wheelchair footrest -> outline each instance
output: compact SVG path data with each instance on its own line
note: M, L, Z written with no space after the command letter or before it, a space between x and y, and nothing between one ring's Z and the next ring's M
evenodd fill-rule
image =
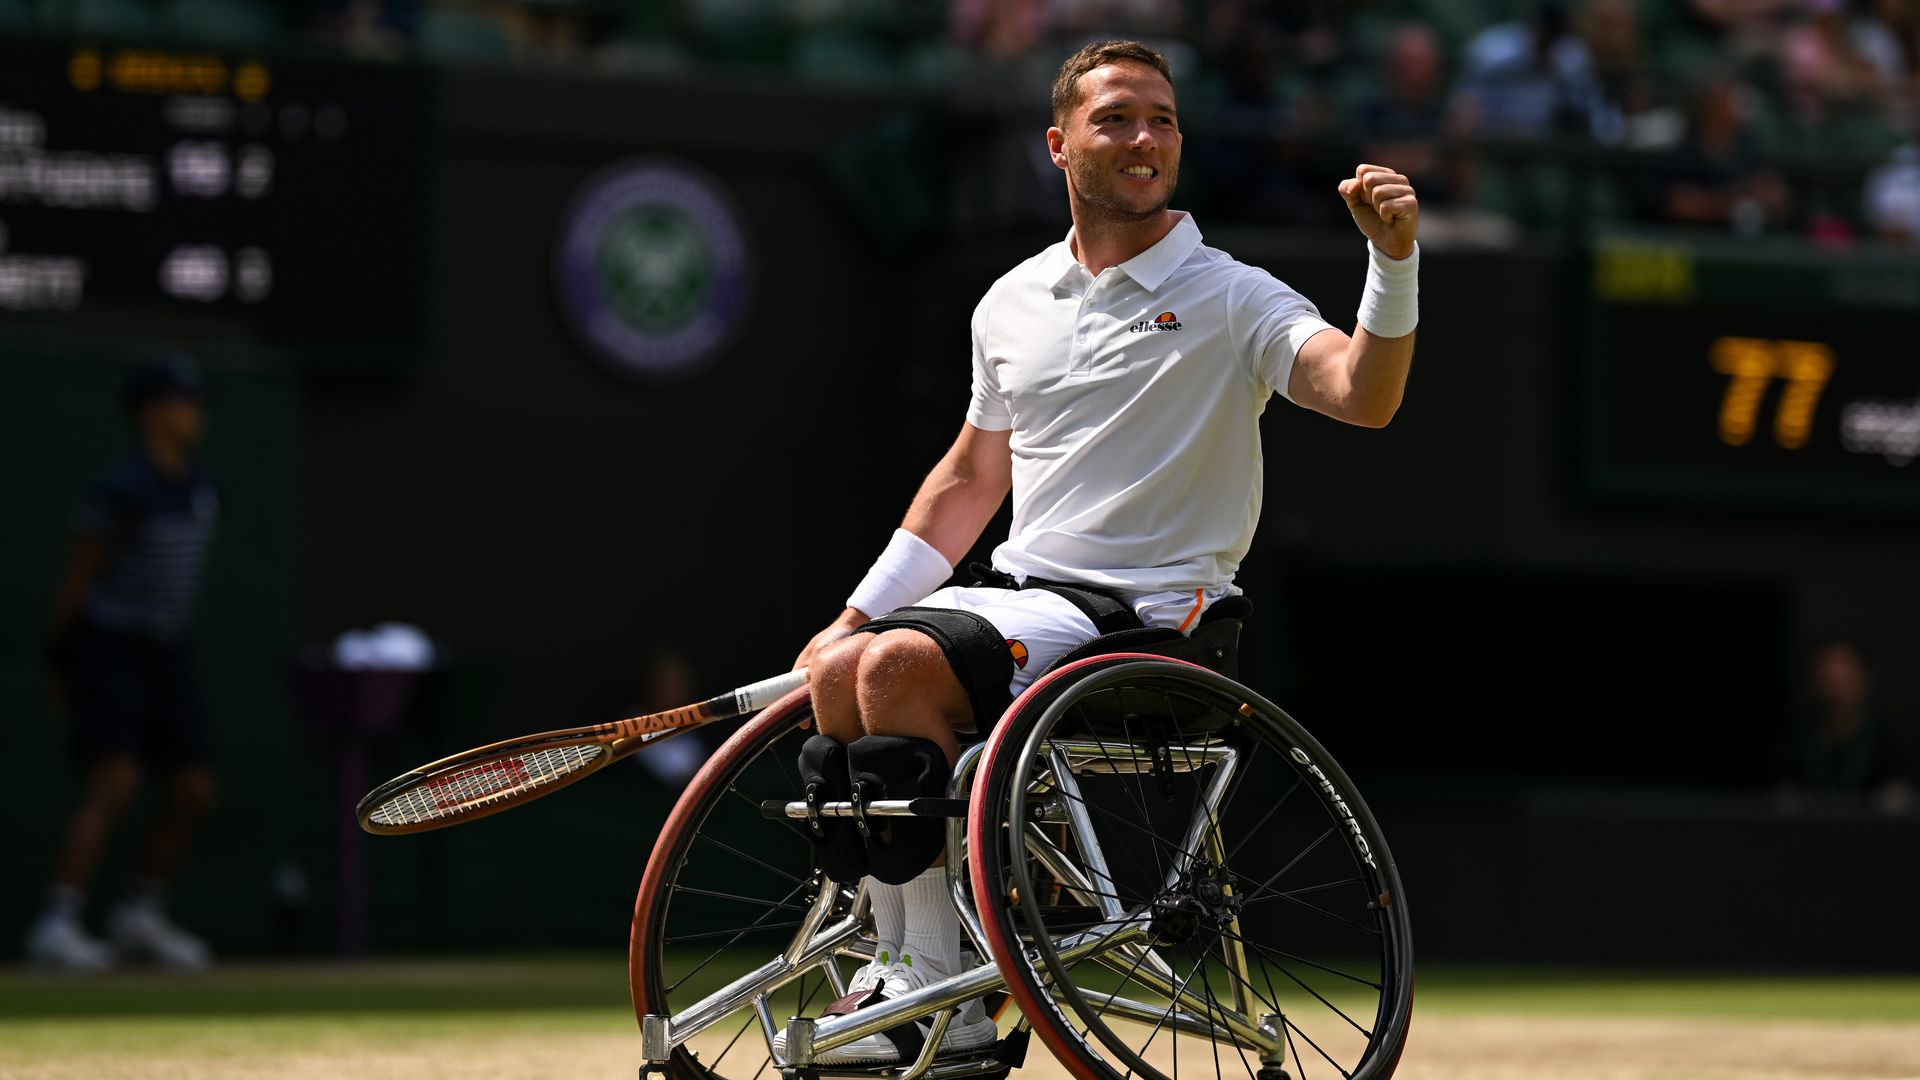
M963 818L967 815L969 803L964 799L926 797L902 800L881 800L863 804L864 814L869 817L882 816L905 816L929 818ZM804 801L767 800L760 803L762 817L768 819L807 819L809 805ZM822 817L857 817L852 801L829 801L818 804L817 814Z

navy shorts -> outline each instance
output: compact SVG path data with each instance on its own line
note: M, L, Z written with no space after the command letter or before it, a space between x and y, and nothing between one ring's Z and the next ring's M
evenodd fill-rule
M71 668L72 701L71 746L75 763L84 767L108 757L131 755L161 767L205 763L210 753L191 651L184 642L173 642L86 625L80 630Z

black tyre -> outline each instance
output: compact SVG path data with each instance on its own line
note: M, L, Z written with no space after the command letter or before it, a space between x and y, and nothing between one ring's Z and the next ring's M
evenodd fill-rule
M969 832L973 893L995 958L1037 1035L1082 1080L1206 1074L1268 1080L1333 1075L1374 1080L1391 1076L1407 1036L1414 987L1407 903L1383 836L1352 783L1315 739L1284 711L1221 675L1180 661L1135 656L1094 658L1050 674L1009 711L992 737L973 790Z

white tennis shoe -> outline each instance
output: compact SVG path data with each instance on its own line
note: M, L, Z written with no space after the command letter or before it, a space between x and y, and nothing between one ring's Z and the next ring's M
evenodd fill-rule
M43 915L29 930L25 938L25 950L29 963L44 970L86 974L104 971L115 965L114 951L103 942L90 936L76 918L66 915L49 913Z
M898 997L938 981L939 977L914 968L911 956L902 955L898 961L885 963L877 959L860 970L849 984L849 994L822 1011L822 1016L842 1014ZM932 1018L925 1018L816 1054L815 1064L874 1066L895 1064L915 1058L932 1028ZM965 1002L949 1024L936 1053L942 1056L990 1048L999 1038L997 1023L986 1015L980 998ZM775 1032L774 1053L783 1060L786 1055L786 1032Z
M212 951L205 941L173 924L155 904L131 902L120 906L110 918L109 929L112 942L122 959L151 962L166 969L184 972L204 971L212 965Z

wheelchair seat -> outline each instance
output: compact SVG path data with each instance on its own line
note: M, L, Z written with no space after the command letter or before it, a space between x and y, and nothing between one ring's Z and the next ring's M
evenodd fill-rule
M1221 598L1205 610L1198 625L1190 635L1165 627L1144 627L1098 636L1064 653L1043 671L1043 675L1080 660L1113 653L1134 652L1165 656L1194 663L1227 677L1237 679L1239 640L1242 625L1255 609L1252 601L1244 595L1236 594Z

